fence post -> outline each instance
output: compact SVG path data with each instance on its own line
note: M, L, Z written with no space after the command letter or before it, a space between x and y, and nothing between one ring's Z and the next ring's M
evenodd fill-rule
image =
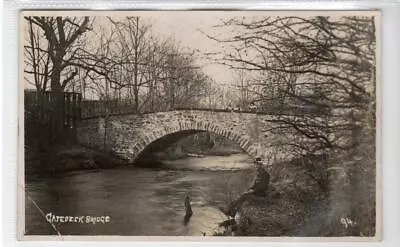
M66 123L66 128L70 128L71 126L71 116L70 112L71 104L71 93L67 92L66 93L66 105L65 109Z
M75 128L76 128L77 111L77 105L76 107L77 101L77 96L76 98L77 94L75 93L73 93L72 96L72 127Z
M82 94L79 93L78 96L78 119L81 119L82 115Z

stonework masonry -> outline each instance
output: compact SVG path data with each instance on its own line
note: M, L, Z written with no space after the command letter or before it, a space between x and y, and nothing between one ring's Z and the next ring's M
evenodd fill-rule
M132 162L136 159L141 152L150 144L167 135L189 130L209 131L220 135L230 140L235 142L252 157L259 157L265 160L269 160L272 152L272 148L277 146L279 138L274 138L269 129L272 127L270 115L264 115L253 113L192 110L177 110L173 111L142 114L132 114L112 116L105 118L101 118L85 119L80 121L77 129L78 141L84 145L100 149L105 148L110 149L122 157ZM287 157L283 153L280 158ZM274 154L278 153L275 149Z

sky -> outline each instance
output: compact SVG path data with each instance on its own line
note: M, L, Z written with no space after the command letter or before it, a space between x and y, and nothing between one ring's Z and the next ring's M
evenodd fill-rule
M210 39L204 33L211 33L211 27L220 23L220 16L207 14L206 12L195 12L198 14L193 14L190 12L180 12L172 15L167 13L155 18L153 17L155 21L154 26L154 31L165 37L172 36L184 47L188 47L189 49L199 51L200 53L215 52L223 52L222 46L217 42ZM208 60L198 59L197 62L199 66L201 66L203 71L217 83L222 84L230 84L233 79L232 71L230 71L227 67Z
M225 66L204 58L203 53L224 52L223 45L207 37L207 34L217 34L214 26L222 23L221 20L236 16L241 16L245 15L252 16L261 14L261 12L236 12L231 11L227 12L207 11L156 11L151 12L130 12L129 15L140 16L152 23L152 27L153 33L163 39L171 37L188 51L196 51L199 56L196 63L200 66L204 73L211 77L217 83L223 85L231 85L236 80L237 74ZM218 34L223 34L220 29Z
M142 17L144 21L152 24L152 33L162 39L172 38L176 42L184 49L183 52L196 51L199 57L196 61L196 65L200 67L206 75L213 79L214 82L221 85L232 84L237 76L234 72L227 67L207 59L202 58L204 53L211 52L223 52L224 50L221 44L208 38L205 33L209 34L213 34L213 26L221 24L221 19L226 19L233 16L252 15L256 12L248 13L250 12L214 11L156 11L102 12L69 12L65 11L59 12L54 11L50 12L34 12L30 15L47 15L55 16L59 15L66 16L80 16L82 15L95 16L94 33L99 26L106 29L112 26L106 18L102 18L99 16L110 16L114 19L121 19L127 16L138 16ZM94 34L88 34L89 42L93 39L98 38L96 33ZM25 86L29 88L34 86L27 82ZM25 36L28 32L25 30Z
M208 38L203 32L208 32L212 26L220 23L220 14L215 13L211 14L204 11L195 13L183 11L176 12L164 11L159 11L135 12L134 11L121 13L117 12L103 12L100 16L111 15L115 19L123 18L126 16L141 16L145 22L152 23L152 33L162 39L172 38L182 46L187 49L187 52L195 50L200 54L204 52L217 51L223 51L216 42ZM231 83L233 79L231 71L224 66L216 64L212 64L208 61L203 59L197 59L196 64L198 66L217 83L224 84ZM72 16L79 15L99 15L98 12L70 12L47 12L42 15L53 15L51 16L64 15ZM108 20L99 16L95 18L94 27L93 32L99 31L98 27L109 28L112 26ZM93 41L97 38L97 34L88 34L89 42ZM25 80L24 86L27 88L34 88L34 85ZM27 26L24 26L24 37L28 35ZM45 12L35 12L31 15L41 15ZM25 74L25 78L30 78L30 74Z
M259 18L263 16L284 15L288 15L288 13L265 11L120 11L98 12L78 11L70 12L64 11L60 12L52 11L50 12L35 12L31 15L48 15L81 16L85 15L94 16L111 16L115 18L127 16L139 16L150 21L153 25L153 33L162 38L172 37L175 41L179 42L181 47L186 47L190 50L194 50L198 51L200 55L204 53L215 52L222 52L226 51L222 44L208 38L205 34L216 34L224 36L224 32L229 35L229 30L218 29L219 34L213 26L223 23L222 20L240 16L242 18ZM223 65L204 59L197 59L197 65L201 67L203 71L217 83L223 85L232 85L239 76L236 72ZM322 14L332 15L332 12L314 12L313 14L324 15ZM306 12L296 12L296 15L309 15L312 13Z
M208 38L206 34L211 34L224 37L231 34L229 29L223 29L219 28L217 34L217 29L212 27L222 23L222 20L226 20L233 17L237 17L249 19L255 18L258 19L267 16L273 16L293 14L288 12L270 11L135 11L129 12L121 12L120 15L125 16L140 16L149 19L153 22L153 29L154 33L166 38L171 36L183 46L193 50L197 50L201 53L214 52L222 52L226 51L222 44ZM198 65L201 66L203 71L217 83L223 85L232 85L238 76L236 72L223 65L215 63L210 60L198 59ZM302 12L298 11L295 15L303 16L318 15L325 15L334 16L343 15L343 13L333 12ZM362 13L352 12L352 15L366 15L366 12Z

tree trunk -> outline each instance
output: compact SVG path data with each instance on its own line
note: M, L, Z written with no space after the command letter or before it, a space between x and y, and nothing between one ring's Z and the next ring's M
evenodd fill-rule
M58 142L62 140L62 136L64 124L64 98L63 89L60 84L60 74L55 71L52 73L51 84L51 106L52 110L51 123L51 142L53 143Z
M138 112L139 108L139 90L137 86L135 86L134 91L134 106L135 112Z
M139 53L138 55L139 49L139 17L136 17L136 23L135 38L135 42L134 47L135 45L134 68L134 106L135 112L138 112L139 106L139 94L138 75L138 61Z

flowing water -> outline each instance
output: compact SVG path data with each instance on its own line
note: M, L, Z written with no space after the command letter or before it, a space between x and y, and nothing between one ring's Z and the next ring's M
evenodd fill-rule
M252 162L246 154L236 154L228 156L214 156L194 157L166 162L157 168L144 168L130 167L115 169L73 172L55 176L51 178L32 180L26 186L27 196L25 202L26 211L25 227L27 235L42 235L57 234L43 215L47 215L62 235L105 235L154 236L192 236L211 235L216 229L219 222L227 219L218 208L224 206L248 188L253 178ZM186 225L183 221L185 213L184 200L186 195L190 196L193 214ZM86 223L87 217L98 217L105 216L95 223ZM54 216L71 216L76 218L62 219L49 216L50 212ZM32 200L36 203L43 213L35 206Z

